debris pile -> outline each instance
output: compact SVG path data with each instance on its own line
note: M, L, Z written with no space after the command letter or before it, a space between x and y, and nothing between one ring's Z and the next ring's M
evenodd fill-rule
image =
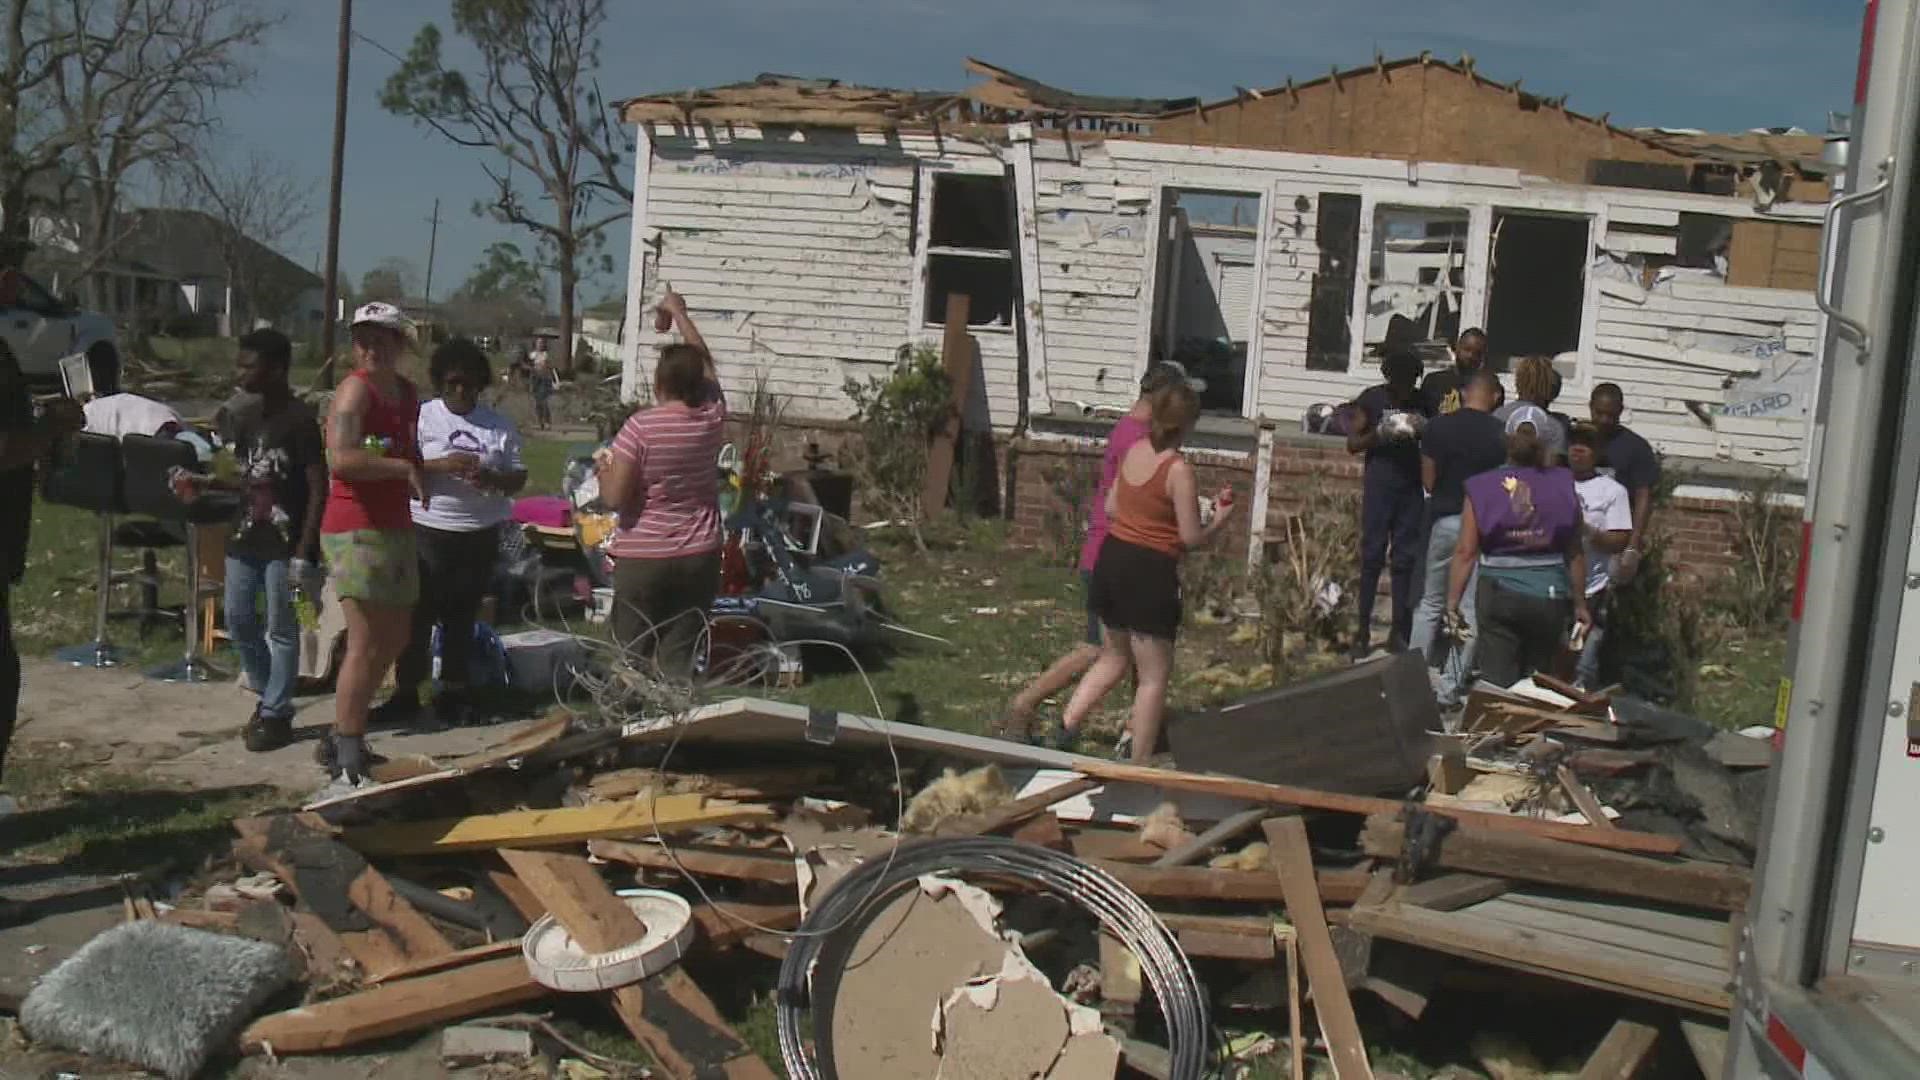
M1381 730L1336 732L1271 695L1237 710L1246 732L1226 733L1215 715L1173 719L1174 759L1220 753L1219 738L1259 738L1267 725L1319 724L1324 735L1394 752L1342 772L1312 758L1289 779L1277 758L1248 759L1260 777L1130 765L1002 740L743 698L617 728L578 728L563 712L528 726L491 751L430 766L419 761L344 799L236 823L231 874L174 906L129 903L129 920L246 941L261 977L231 984L200 1040L152 1059L172 1075L190 1075L210 1051L287 1056L335 1053L437 1029L450 1065L512 1058L573 1075L642 1075L641 1065L592 1054L547 1020L561 999L601 1001L646 1052L652 1076L772 1077L772 1046L752 1047L735 1024L743 993L773 998L783 1070L788 1076L1200 1077L1263 1055L1297 1078L1323 1058L1343 1077L1371 1075L1361 1021L1391 1012L1417 1022L1443 988L1486 977L1607 992L1620 1023L1600 1051L1650 1055L1668 1026L1707 1056L1730 1006L1729 973L1750 880L1713 809L1682 821L1683 770L1765 764L1741 744L1676 754L1691 739L1606 698L1540 687L1474 693L1461 732L1379 742L1386 728L1426 722L1424 710L1384 709ZM110 1055L137 1056L129 1047L47 1022L28 1026L37 1040ZM223 951L182 949L176 979ZM87 983L83 970L47 978L45 987ZM101 1027L124 1003L89 1004Z

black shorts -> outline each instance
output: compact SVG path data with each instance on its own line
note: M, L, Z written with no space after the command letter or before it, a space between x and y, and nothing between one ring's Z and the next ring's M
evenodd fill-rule
M1093 572L1090 588L1091 607L1105 627L1169 641L1175 640L1183 618L1178 558L1110 537L1104 541Z

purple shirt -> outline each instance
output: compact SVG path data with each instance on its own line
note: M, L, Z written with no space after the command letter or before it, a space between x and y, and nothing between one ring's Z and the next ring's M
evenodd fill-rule
M1510 465L1468 478L1465 489L1476 519L1483 556L1547 555L1564 552L1578 533L1582 513L1571 471L1566 468L1535 468Z
M1100 478L1089 516L1089 524L1079 566L1082 571L1091 572L1108 532L1108 521L1106 509L1107 495L1115 481L1120 463L1130 449L1149 434L1149 424L1145 421L1128 415L1122 417L1111 430L1103 459Z

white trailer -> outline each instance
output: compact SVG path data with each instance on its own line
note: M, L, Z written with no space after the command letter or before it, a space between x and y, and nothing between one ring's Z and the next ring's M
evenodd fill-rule
M1776 712L1778 755L1753 899L1743 935L1725 1076L1732 1078L1834 1077L1849 1080L1920 1077L1920 513L1920 324L1920 0L1868 0L1852 122L1847 189L1830 209L1818 298L1826 320L1792 649Z

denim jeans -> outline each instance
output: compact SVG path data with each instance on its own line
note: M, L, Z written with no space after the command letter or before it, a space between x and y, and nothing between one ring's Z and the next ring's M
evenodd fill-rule
M1590 616L1593 620L1577 663L1575 681L1577 686L1589 690L1599 689L1601 647L1606 632L1610 606L1611 590L1604 590L1588 597Z
M1477 634L1463 645L1443 636L1442 629L1450 572L1462 522L1459 514L1436 518L1430 528L1426 552L1424 589L1415 613L1410 647L1426 656L1430 665L1440 672L1438 697L1442 706L1452 706L1463 696L1472 671ZM1461 604L1462 615L1470 628L1476 627L1477 568L1469 579Z
M261 714L277 718L292 717L294 710L292 697L299 669L299 626L294 604L294 584L289 574L289 561L230 555L226 560L225 609L228 633L236 648L249 684L259 693ZM260 618L260 594L265 593L265 619Z

